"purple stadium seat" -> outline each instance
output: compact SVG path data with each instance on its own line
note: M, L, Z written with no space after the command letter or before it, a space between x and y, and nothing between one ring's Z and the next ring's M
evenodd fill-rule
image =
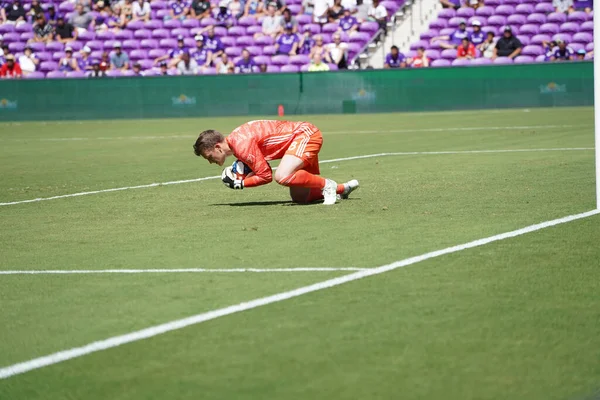
M157 10L155 14L156 18L160 19L164 19L164 18L169 16L169 10L163 9L161 10Z
M156 49L152 49L148 50L148 55L147 57L151 59L155 59L159 57L161 57L167 54L167 50L160 48L154 48Z
M252 26L257 24L256 18L252 16L245 16L247 17L242 17L238 20L238 24L244 27Z
M429 24L429 28L432 29L442 29L447 27L447 20L443 19L438 19L434 21L433 21Z
M134 76L135 76L135 75L134 71L130 70L124 70L126 71L121 71L121 76L127 77Z
M580 32L593 32L593 21L587 21L583 23L582 23L580 27Z
M294 4L290 4L289 3L288 8L292 13L294 15L300 14L302 7L303 6Z
M244 27L240 26L234 26L228 29L228 36L238 37L240 36L244 36L246 33L246 31Z
M561 13L553 12L547 16L547 22L561 24L567 21L567 17L565 13Z
M280 67L280 72L299 72L299 67L294 65L284 65Z
M434 67L444 67L452 65L450 64L452 63L448 60L444 59L440 59L432 61L431 66Z
M535 5L535 12L547 14L552 13L555 11L554 7L553 7L551 2L541 2Z
M499 31L498 27L494 26L486 26L482 28L482 31L486 33L487 35L487 32L491 32L495 35L493 36L497 36L499 35Z
M27 42L35 37L33 32L25 32L20 34L20 41Z
M484 6L479 8L476 10L476 15L484 16L485 17L489 17L493 15L494 15L494 10L492 7L488 6Z
M118 40L124 41L133 39L133 32L128 30L121 30L117 32L116 32L114 36L115 39Z
M253 56L257 56L262 55L263 52L263 48L259 46L249 46L245 48L250 52L250 54Z
M371 35L378 31L379 29L378 23L372 21L368 21L362 23L359 28L360 31L370 33ZM313 26L319 26L313 24Z
M14 32L15 30L15 26L10 24L0 24L0 34L4 34Z
M349 39L350 42L362 42L360 43L366 42L370 40L370 35L364 32L354 32L350 38ZM342 32L341 37L342 35L342 40L343 42L347 42L349 40L344 38L344 34Z
M574 34L578 32L579 30L579 24L574 22L566 22L560 26L560 32L563 33L570 33Z
M258 65L264 64L269 65L271 62L271 58L267 56L257 56L252 60Z
M475 11L473 8L465 7L461 7L463 8L459 8L456 13L456 17L467 19L474 16L475 15Z
M551 41L551 36L546 34L539 34L534 36L533 36L530 43L533 45L535 44L542 45L543 41L547 42Z
M69 43L69 46L76 52L80 51L83 47L84 46L82 42L77 41L73 41Z
M221 39L222 44L226 47L229 46L234 46L235 44L235 38L227 36L223 37Z
M103 51L101 50L96 50L91 52L90 57L93 59L100 59L102 57Z
M295 56L291 56L290 58L290 62L291 64L300 66L302 65L309 64L310 62L310 58L306 55L297 55Z
M151 31L146 29L139 29L141 30L136 30L134 33L134 38L139 39L147 39L151 38Z
M330 69L330 71L336 71L338 70L338 66L335 64L329 63L328 65Z
M146 59L148 57L148 53L147 50L140 49L136 49L129 52L129 57L134 60Z
M75 7L74 3L68 1L64 1L59 4L58 10L64 13L73 11Z
M225 49L225 53L231 58L240 56L242 52L242 47L228 47Z
M399 7L397 3L393 1L385 0L387 1L382 1L381 3L387 11L389 16L395 14Z
M81 78L85 77L85 73L81 71L70 71L66 72L66 77L69 78Z
M580 42L584 43L593 42L593 36L591 33L585 32L581 32L574 34L572 38L573 41Z
M181 26L188 29L200 27L200 21L195 19L189 19L189 18L182 21Z
M576 42L572 42L567 45L570 47L576 52L582 49L586 50L585 49L585 44L583 43Z
M585 46L585 50L589 52L593 51L594 49L594 43L592 42L590 43L589 43Z
M151 4L152 9L154 10L167 9L168 7L168 3L167 1L157 0L153 0Z
M586 13L582 11L575 11L568 15L568 21L577 22L583 23L583 22L587 21L592 18Z
M28 32L32 32L33 28L32 24L28 23L23 23L16 25L15 30L16 32L23 33Z
M542 25L541 25L539 30L540 34L546 34L551 35L555 34L559 32L559 27L557 24L551 23L547 23Z
M181 26L181 24L179 20L175 19L171 19L163 22L163 28L166 29L173 29L180 28Z
M526 16L518 14L514 14L507 17L506 22L508 25L515 26L522 26L520 25L526 24Z
M35 53L36 52L43 52L45 49L46 48L45 43L37 42L33 42L29 43L29 45Z
M247 46L254 45L254 40L252 36L241 36L236 39L236 45L239 46L243 47Z
M539 26L534 24L526 24L521 26L520 31L521 34L533 35L537 35L539 32Z
M190 33L188 29L186 28L176 28L171 30L171 36L174 37L182 36L186 37L190 36Z
M323 25L321 31L325 33L333 33L337 31L339 29L339 25L336 23L328 23L324 25Z
M20 34L15 32L8 32L10 33L5 33L3 36L4 40L3 38L4 43L19 42L20 40Z
M130 39L122 41L122 45L123 49L127 50L138 49L140 46L140 44L138 40Z
M58 63L54 61L41 61L39 65L39 70L44 72L51 71L58 69Z
M13 42L15 43L11 43L8 45L10 52L14 54L14 53L21 52L24 50L25 46L25 44L21 42Z
M151 20L144 22L143 28L148 30L151 31L155 29L159 29L163 28L163 22L160 20Z
M58 61L65 56L65 52L61 51L57 51L57 52L52 53L52 58L54 61Z
M64 46L62 43L58 42L51 42L46 45L46 50L49 51L53 52L56 51L62 51L64 47Z
M472 60L471 64L476 65L487 65L492 63L492 61L490 59L486 58L477 58Z
M106 30L104 31L100 31L96 33L96 39L99 40L103 41L108 40L113 40L115 37L114 33L110 31Z
M310 67L310 64L305 65L301 66L300 71L303 72L308 72L308 68Z
M118 41L112 40L107 40L103 42L104 49L108 49L112 50L113 49L113 45Z
M187 48L192 48L196 46L196 42L193 37L187 37L185 38L184 39L184 46L189 47Z
M54 79L65 78L65 76L64 72L60 71L50 71L46 74L46 78Z
M506 25L506 17L499 15L494 15L490 17L489 17L487 21L487 25L490 26L496 26L498 27Z
M169 38L170 36L170 31L166 29L156 29L152 31L152 38L157 39L165 38Z
M89 31L84 31L78 34L78 40L85 41L94 40L96 36L95 32Z
M51 61L52 59L52 54L48 52L42 51L41 52L37 52L35 53L37 58L41 61Z
M269 46L273 44L273 39L269 36L264 36L257 38L255 41L256 45Z
M271 59L272 64L277 65L284 65L289 63L289 56L285 55L274 55Z
M523 46L526 46L530 44L530 38L529 36L519 35L517 37L521 42Z
M542 46L538 45L528 45L523 47L521 55L536 56L542 54L544 54L544 50Z
M453 60L451 65L454 66L467 66L471 64L471 61L467 59L457 59Z
M105 72L108 77L117 77L121 76L121 71L119 70L109 70Z
M440 36L444 36L448 35L448 36L452 34L456 29L457 28L444 28L439 31Z
M217 22L214 18L208 17L201 19L200 25L203 27L206 27L210 25L216 25L217 23Z
M146 59L142 60L139 60L137 61L140 65L143 70L151 69L154 65L154 60Z
M527 16L527 22L529 23L542 24L546 23L546 20L547 18L545 14L535 13L534 13Z
M512 64L513 62L513 60L508 57L499 57L494 60L494 64Z
M452 60L453 60L456 58L457 52L455 49L446 49L441 52L441 58Z
M416 50L420 47L425 47L427 48L429 44L429 41L427 40L420 40L416 42L414 42L410 45L410 49L412 50Z
M141 48L148 49L152 49L157 48L159 47L159 43L158 40L154 39L142 39L140 43Z
M159 45L161 48L170 49L177 47L178 44L177 39L169 38L165 39L161 39L159 42Z
M205 75L215 75L216 73L216 68L210 67L205 69L201 72Z
M438 18L443 18L448 19L456 16L456 12L454 9L446 8L447 9L443 9L438 12Z
M23 77L25 77L27 79L41 79L45 77L45 75L43 72L35 71Z
M502 3L507 4L516 5L520 4L523 0L504 0L504 2ZM532 0L528 2L535 2L540 0Z
M126 29L130 31L135 31L139 29L143 29L145 26L144 22L139 20L137 21L132 21L127 24ZM151 28L154 29L156 28Z
M435 37L439 35L439 31L437 30L428 30L420 35L420 40L424 40L428 41Z
M496 7L502 4L503 4L503 0L486 0L485 3L486 5Z
M279 66L273 65L267 65L267 72L274 73L280 72L280 70Z
M254 25L252 26L248 26L246 29L246 34L252 36L258 33L261 33L262 31L262 27L258 25Z
M321 32L321 26L317 24L306 24L305 26L304 24L303 30L306 29L310 29L310 31L313 35L322 33Z
M552 36L552 40L556 41L557 40L562 40L568 43L570 43L572 40L572 35L567 33L560 33Z
M515 8L515 13L527 16L528 15L534 13L534 6L531 4L518 4Z
M433 60L434 60L442 58L439 50L430 49L425 51L426 56ZM412 57L416 56L416 52L413 52L415 53L411 56L408 57Z
M460 23L465 21L465 18L459 17L455 17L448 20L448 27L456 29L459 25Z
M510 15L515 14L515 9L512 5L508 5L504 4L503 5L499 5L495 10L495 15L509 16Z
M308 24L312 22L312 20L311 16L304 14L300 15L297 15L296 18L298 24L303 25ZM263 21L259 20L259 24L260 23Z

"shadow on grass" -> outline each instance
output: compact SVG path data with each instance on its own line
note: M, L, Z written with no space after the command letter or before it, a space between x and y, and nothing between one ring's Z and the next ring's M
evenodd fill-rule
M318 205L322 204L323 200L318 200L314 202L308 203L299 203L289 200L283 201L268 201L248 202L226 203L217 203L209 205L211 206L223 206L240 207L263 206L303 206ZM343 200L345 202L355 200L359 200L359 198L351 198Z

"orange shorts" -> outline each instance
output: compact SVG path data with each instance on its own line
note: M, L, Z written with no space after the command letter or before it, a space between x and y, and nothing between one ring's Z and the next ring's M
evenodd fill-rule
M320 130L311 124L304 124L300 126L301 132L297 133L295 138L289 146L285 153L287 155L292 155L301 159L304 161L304 169L310 172L318 174L319 173L318 162L318 154L322 146L323 138Z

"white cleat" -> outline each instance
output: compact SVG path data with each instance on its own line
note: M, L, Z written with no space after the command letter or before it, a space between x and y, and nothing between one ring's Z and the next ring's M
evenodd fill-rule
M341 195L342 200L343 199L348 199L350 193L359 188L359 184L358 180L354 179L344 183L344 191Z
M337 199L337 183L332 180L326 178L326 182L324 188L323 187L322 192L324 199L323 205L332 205L336 203Z

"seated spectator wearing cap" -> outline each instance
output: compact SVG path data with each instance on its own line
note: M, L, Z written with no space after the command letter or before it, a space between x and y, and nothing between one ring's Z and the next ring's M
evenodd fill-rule
M0 11L0 18L2 24L7 24L18 25L26 22L26 12L21 4L20 0L14 0L11 5L9 2L3 3L2 9Z
M123 71L129 69L130 60L128 55L122 51L121 44L120 42L115 42L113 46L114 50L110 55L110 61L111 69L118 69Z
M212 52L205 47L204 42L204 37L201 35L196 35L194 39L195 39L196 43L196 47L190 50L190 54L193 59L197 62L199 68L202 70L209 67L212 61Z
M181 35L177 37L177 47L172 49L166 54L155 59L153 64L158 64L163 61L169 60L168 65L170 68L175 66L179 63L181 55L186 52L188 52L188 50L184 43L184 37Z
M353 32L357 31L359 26L358 21L351 13L351 9L344 9L344 13L342 17L338 21L339 26L339 30L346 32L349 34Z
M450 35L448 35L433 37L430 42L433 43L439 41L444 41L439 44L441 48L450 49L454 49L458 47L461 43L463 38L471 39L469 33L466 29L466 20L461 20L459 24L459 28Z
M553 49L553 53L550 59L552 61L563 61L574 60L575 53L571 47L568 47L566 42L562 40L556 40L557 46Z
M136 21L138 20L145 21L149 21L151 17L151 11L150 2L143 0L136 0L132 6L132 21Z
M71 23L66 23L62 17L59 17L56 24L55 29L55 40L63 43L67 43L78 39L78 32Z
M450 8L459 9L461 6L461 0L439 0L443 8Z
M420 46L417 50L417 54L415 57L408 60L408 64L409 64L411 68L420 68L429 67L430 65L430 60L425 54L425 48Z
M475 58L476 56L476 50L474 45L470 42L468 38L463 38L462 41L461 45L457 48L457 59L468 59L470 60Z
M22 75L22 71L20 66L15 60L14 55L10 54L5 56L6 62L0 68L0 78L7 79L16 78L20 78Z
M283 54L296 55L300 41L297 35L292 32L292 24L286 25L283 33L279 37L275 45L276 51L279 54Z
M564 13L568 14L574 11L574 1L572 0L553 0L552 3L553 7L555 7L555 11L558 13Z
M189 12L189 8L187 7L187 3L182 0L173 0L169 6L170 9L169 14L164 17L165 20L174 19L184 20Z
M297 20L293 17L290 10L289 9L285 9L282 16L279 21L280 27L280 32L281 32L285 31L285 27L288 25L292 25L292 33L296 34L298 31L298 24Z
M574 2L574 6L575 10L579 11L583 11L589 14L592 13L593 4L593 0L575 0Z
M386 23L387 25L387 20L388 14L386 8L381 4L379 0L374 0L368 12L369 18L371 20L378 22L380 28L385 32L387 28Z
M87 77L92 78L98 78L105 77L106 75L105 70L101 70L101 64L98 60L94 60L93 62L92 60L92 70L87 73Z
M348 44L341 41L341 36L339 32L333 33L333 43L328 43L325 47L328 53L330 59L332 63L337 65L339 69L348 69L347 61L348 55Z
M491 59L494 55L494 51L496 43L496 39L493 32L487 32L485 40L481 43L482 44L477 45L477 49L480 51L484 58L487 58Z
M79 71L79 67L77 61L73 56L73 49L68 45L65 49L65 56L62 57L59 62L59 71L66 72Z
M198 65L195 59L191 58L189 52L186 51L180 55L180 60L177 64L177 75L194 75L198 74Z
M209 0L193 0L190 6L189 11L189 17L195 19L200 20L211 15L211 4Z
M312 49L315 44L315 41L312 36L312 32L310 26L304 26L304 34L300 38L298 54L310 55Z
M254 37L266 36L270 36L274 39L280 31L280 22L281 16L276 15L276 9L274 4L269 4L267 8L267 15L263 18L262 25L262 33L256 33Z
M387 54L384 64L384 68L388 69L393 68L406 68L406 59L404 54L400 53L398 47L394 45L391 48L390 53Z
M472 25L473 30L470 34L469 36L470 42L477 46L484 42L486 38L486 34L481 30L481 22L477 20L473 20L471 25Z
M36 56L33 50L30 46L26 46L23 55L19 56L18 63L20 65L23 75L25 76L33 72L35 72L40 61Z
M233 21L233 16L227 5L228 4L226 0L221 0L219 3L219 7L213 10L213 18L217 21L216 26L228 27L227 28L233 25L234 19Z
M54 28L50 24L46 22L45 16L42 14L37 14L36 22L33 28L34 33L34 37L30 41L37 42L43 42L47 43L51 42L54 36Z
M344 10L341 3L341 0L334 0L334 1L333 5L329 8L328 13L328 20L330 23L334 23L338 21L343 15L344 14Z
M84 46L82 50L80 52L81 56L77 61L80 70L85 71L90 71L92 68L92 60L90 56L91 54L91 50L88 46Z
M89 12L85 11L83 6L81 3L77 3L75 13L72 14L68 22L78 31L81 32L87 31L88 28L93 20L92 16Z
M47 9L45 13L44 12L45 19L47 23L53 26L55 25L60 14L56 12L55 8L53 4L49 4ZM36 21L38 17L36 15Z
M313 58L311 63L308 68L308 72L316 72L329 71L330 69L329 65L323 62L321 56L317 53Z
M162 62L161 64L160 62L158 74L164 76L169 76L174 75L178 72L175 70L169 69L169 68L166 62Z
M494 53L492 57L492 61L498 57L508 57L513 59L521 53L522 49L522 45L519 39L512 34L512 30L510 26L505 26L503 30L503 35L497 42L494 49Z
M232 61L231 61L226 53L223 53L219 59L215 64L217 74L228 74L233 72L235 68L235 67Z
M579 61L585 60L586 56L586 51L583 49L579 49L576 54L576 60Z
M263 2L260 0L249 0L245 2L243 17L244 16L253 16L257 18L263 15L264 15L265 11L264 9Z
M224 47L220 39L216 35L215 37L214 27L210 26L204 30L208 33L204 38L204 46L212 53L212 57L211 62L216 63L224 51Z
M243 49L242 54L242 58L235 63L235 67L234 72L237 74L244 74L256 72L257 67L252 58L249 51L247 49Z

